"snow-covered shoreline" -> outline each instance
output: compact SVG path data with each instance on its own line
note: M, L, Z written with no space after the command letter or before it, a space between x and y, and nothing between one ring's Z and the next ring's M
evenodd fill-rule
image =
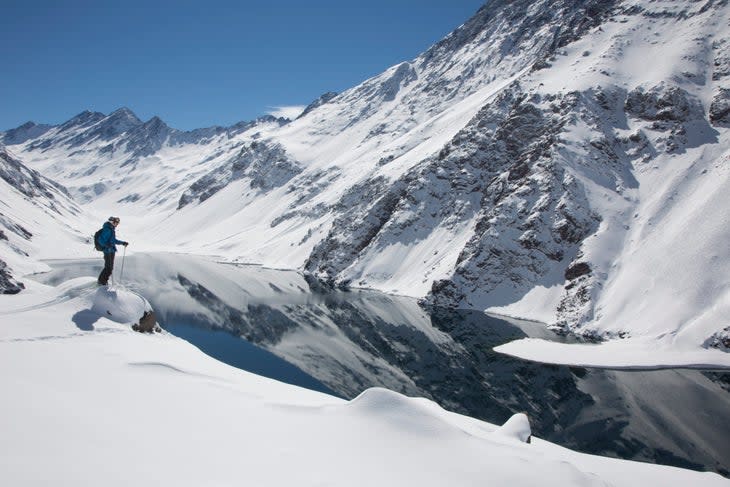
M678 346L673 339L673 334L661 337L618 338L594 343L562 343L538 337L525 338L494 347L495 351L521 359L548 364L593 368L603 368L617 370L653 370L669 368L686 368L710 370L730 370L730 354L715 348L692 347L685 344ZM241 263L223 255L198 256L193 257L236 266L252 266L264 270L303 275L298 269L274 268L263 264ZM547 324L521 316L486 312L485 314L499 318L521 327L526 323L533 325L547 328ZM54 261L61 262L77 262L82 259L46 259L41 263L52 265ZM376 288L351 286L350 290L383 292ZM417 299L413 296L385 293L390 296L398 296ZM162 255L175 255L174 252L152 253ZM180 256L192 256L192 254L180 252ZM92 263L99 259L87 259Z
M493 348L498 352L526 360L551 364L595 368L605 368L617 370L651 370L667 368L687 368L711 370L730 370L730 354L716 349L679 349L668 346L662 346L662 342L654 338L632 339L618 339L595 344L559 343L533 338L525 338Z
M143 335L131 331L129 323L115 322L94 313L97 292L90 278L78 278L54 288L33 283L20 295L0 297L3 313L0 329L0 364L4 371L4 399L0 404L1 429L0 446L0 478L5 485L131 485L228 485L244 483L256 485L483 485L486 480L493 485L644 485L650 481L666 485L728 485L730 481L715 474L604 458L574 452L535 438L528 444L520 440L523 429L499 429L491 424L445 411L429 400L406 397L383 389L370 389L350 402L250 374L215 361L186 342L167 334ZM118 292L119 305L127 310L137 298Z

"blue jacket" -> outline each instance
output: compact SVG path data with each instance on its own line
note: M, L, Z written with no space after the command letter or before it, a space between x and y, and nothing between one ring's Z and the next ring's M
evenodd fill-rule
M99 237L99 242L104 250L102 251L105 253L114 253L117 251L116 244L125 244L126 242L117 239L115 233L115 229L111 222L106 221L103 226L102 231Z

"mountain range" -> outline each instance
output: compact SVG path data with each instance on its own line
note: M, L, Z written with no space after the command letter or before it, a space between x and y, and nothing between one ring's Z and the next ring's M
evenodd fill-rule
M0 285L5 292L21 292L23 275L44 269L41 259L92 256L88 236L111 214L122 217L120 230L136 249L176 251L219 256L229 261L300 270L312 279L330 286L369 288L421 298L423 306L466 308L544 322L554 329L592 339L649 338L664 347L729 349L730 341L730 164L730 10L727 0L686 1L606 0L597 1L493 0L452 33L413 60L403 62L342 93L325 93L293 120L268 116L231 126L182 131L167 126L158 116L145 122L124 107L108 115L87 110L61 125L29 123L0 134L0 250Z

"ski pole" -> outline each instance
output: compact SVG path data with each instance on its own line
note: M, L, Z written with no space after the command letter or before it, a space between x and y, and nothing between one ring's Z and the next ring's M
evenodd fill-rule
M122 264L120 274L119 283L121 286L123 273L124 268L124 264L126 255L126 246L127 248L126 244L124 247Z

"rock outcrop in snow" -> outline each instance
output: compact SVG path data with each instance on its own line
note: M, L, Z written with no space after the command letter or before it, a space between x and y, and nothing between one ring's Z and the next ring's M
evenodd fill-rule
M0 259L0 294L16 294L25 288L25 285L21 282L16 281L11 274L6 263ZM7 239L0 229L0 239L5 240Z
M234 156L224 164L196 181L182 194L178 206L178 210L196 200L201 203L223 188L227 187L230 183L244 178L248 180L251 188L266 191L283 186L302 170L298 163L290 158L281 145L254 141L244 147Z

